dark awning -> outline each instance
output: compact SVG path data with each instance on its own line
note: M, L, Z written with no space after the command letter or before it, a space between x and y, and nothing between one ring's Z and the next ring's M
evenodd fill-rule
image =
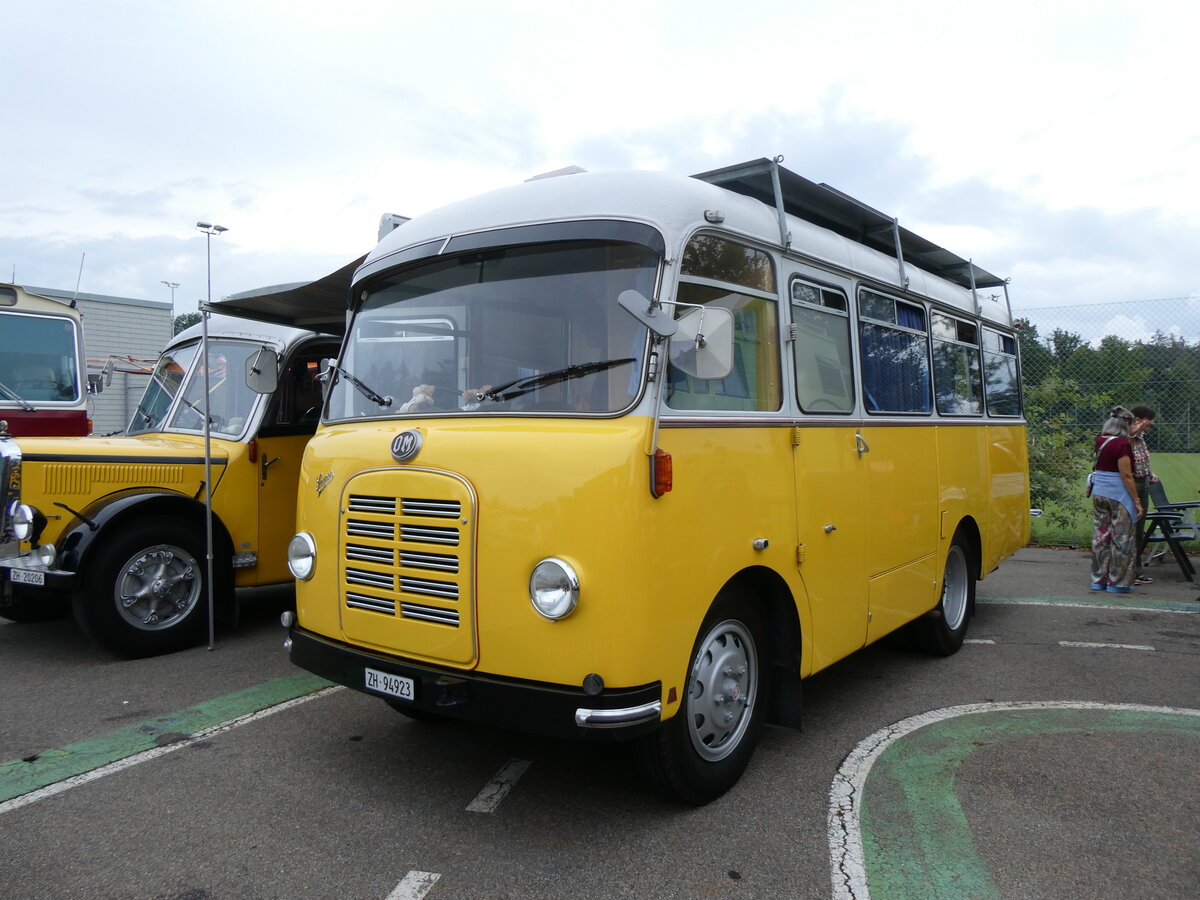
M365 258L365 254L332 273L314 281L277 285L234 294L217 301L201 304L201 308L215 313L252 319L334 334L342 334L345 330L351 282L354 274Z

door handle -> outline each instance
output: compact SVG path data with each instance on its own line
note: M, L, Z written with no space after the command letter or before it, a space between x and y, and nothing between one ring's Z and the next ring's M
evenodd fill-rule
M870 451L869 446L862 436L860 431L856 429L856 441L858 458L862 458L863 454Z
M267 477L267 472L270 466L279 461L280 457L269 458L264 454L261 459L261 480L265 481Z

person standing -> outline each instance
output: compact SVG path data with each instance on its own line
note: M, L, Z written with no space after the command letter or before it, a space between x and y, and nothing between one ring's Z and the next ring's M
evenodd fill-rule
M1113 408L1095 443L1095 467L1089 478L1093 507L1093 527L1091 573L1091 590L1115 593L1132 593L1134 578L1133 561L1137 547L1135 525L1144 512L1133 476L1133 452L1129 438L1134 419L1132 412L1122 406Z
M1144 511L1149 508L1149 486L1159 481L1152 471L1150 463L1150 454L1146 440L1146 434L1154 425L1156 414L1152 408L1144 405L1138 405L1129 410L1135 418L1129 432L1133 458L1133 472L1138 498ZM1134 562L1135 585L1151 584L1153 580L1150 576L1144 574L1142 568L1142 554L1146 525L1144 516L1136 522L1136 546Z

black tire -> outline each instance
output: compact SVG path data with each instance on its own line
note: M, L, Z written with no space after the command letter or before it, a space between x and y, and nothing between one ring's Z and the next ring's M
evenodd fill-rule
M913 635L920 649L932 655L950 656L959 650L965 638L974 608L977 568L974 555L965 539L957 532L949 548L943 573L939 603L933 611L913 623Z
M735 596L721 596L710 611L698 633L684 686L683 706L663 727L639 740L636 748L641 766L651 784L667 796L698 807L718 798L733 786L747 767L762 729L769 692L769 666L765 628L756 608Z
M104 540L86 566L74 601L75 615L82 628L101 646L121 656L133 658L169 653L192 646L200 640L207 622L208 597L204 542L197 529L175 518L155 517L136 523Z

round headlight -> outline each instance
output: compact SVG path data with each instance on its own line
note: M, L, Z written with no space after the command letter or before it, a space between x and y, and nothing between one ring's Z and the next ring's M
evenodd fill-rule
M25 504L20 504L14 509L12 519L12 527L14 535L19 541L27 541L31 539L34 530L35 514L33 508Z
M537 612L549 619L556 620L569 615L575 608L579 600L580 590L579 580L574 570L569 564L558 558L547 558L536 565L530 577L530 595L532 604Z
M309 534L302 532L295 535L289 543L287 550L288 568L296 579L305 581L311 578L315 567L316 549L314 540Z
M56 548L50 544L42 544L33 551L33 556L42 567L48 569L53 568L56 558Z

